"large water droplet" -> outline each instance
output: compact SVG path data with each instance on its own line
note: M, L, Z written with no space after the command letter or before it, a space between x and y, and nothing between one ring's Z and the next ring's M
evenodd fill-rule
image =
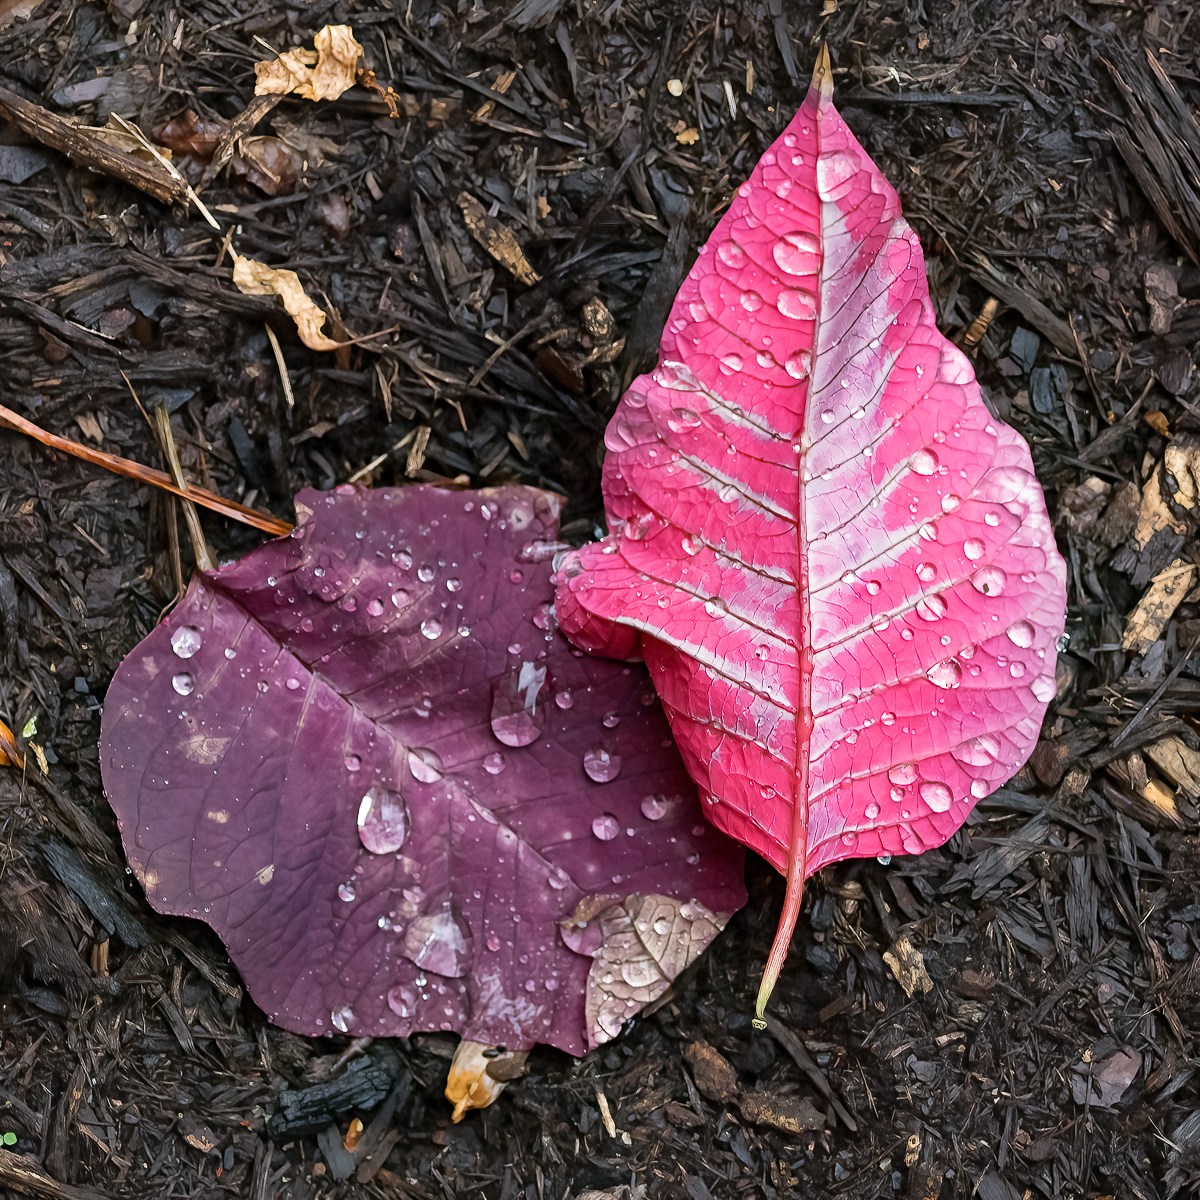
M362 761L359 755L353 753L344 755L344 765L347 770L351 772L356 772L361 769Z
M399 1017L405 1019L412 1018L415 1014L417 1002L416 996L412 989L399 985L391 987L387 994L387 1002L392 1011Z
M921 783L919 790L922 799L933 812L947 812L953 801L953 794L950 788L943 783L931 781Z
M692 409L680 407L672 410L670 415L667 419L667 425L673 432L682 432L695 428L701 424L701 417Z
M919 581L928 583L935 579L937 574L937 568L933 563L927 562L920 562L915 569Z
M743 365L743 361L742 356L734 352L729 352L721 356L720 363L722 368L727 372L736 372L740 371Z
M503 754L499 751L488 754L483 760L483 766L485 771L492 775L498 775L506 768L506 760Z
M540 736L545 724L544 710L539 710L538 703L539 694L546 681L546 668L537 666L532 662L522 662L519 667L512 668L493 683L493 699L490 722L493 733L504 744L515 747L531 745Z
M816 272L820 264L820 249L818 240L814 235L804 230L784 235L774 246L772 252L775 263L785 272L792 275L810 275Z
M962 668L955 659L947 659L934 665L927 673L927 678L936 686L943 689L952 689L960 686L962 677Z
M914 763L902 763L891 768L888 772L888 778L891 783L901 786L907 786L915 782L918 772Z
M876 596L882 591L882 584L876 580L868 580L866 584L866 589L869 595Z
M621 766L621 757L603 748L598 748L585 753L583 760L585 773L594 781L598 783L605 783L610 782L618 776Z
M803 380L809 378L811 363L811 353L807 350L799 350L788 357L785 363L785 369L790 376L798 380Z
M656 795L648 795L642 798L640 806L643 814L648 820L656 821L661 819L668 812L668 806L664 797Z
M971 581L976 590L988 596L994 596L1000 594L1004 589L1007 579L1006 573L999 567L989 565L979 569L973 574Z
M173 676L171 681L173 689L179 694L185 696L189 695L194 691L195 685L195 681L193 675L188 672L181 672Z
M568 689L556 693L554 698L556 706L566 711L574 706L574 700L572 692Z
M922 619L929 622L936 621L945 615L948 605L944 597L938 592L921 598L915 607L916 614Z
M442 762L439 755L431 749L420 747L409 748L407 756L407 761L410 771L414 778L420 782L428 784L436 783L442 778L443 772Z
M982 540L977 538L968 538L963 545L964 553L969 560L974 561L978 561L982 556L985 550L985 546Z
M432 565L424 564L417 570L418 579L423 582L429 582L433 580L436 574L436 570Z
M1010 664L1009 671L1011 677L1015 679L1023 678L1026 673L1026 667L1024 663L1019 661L1015 661Z
M342 902L347 903L353 902L356 896L356 891L354 881L350 880L339 885L337 891L338 897Z
M1015 645L1021 648L1027 648L1031 646L1036 635L1036 631L1030 621L1020 620L1007 627L1006 633L1010 641Z
M962 501L961 497L953 493L948 493L941 498L941 505L943 512L948 514L957 510L961 505Z
M684 535L682 542L682 548L689 556L693 556L700 552L704 544L702 538L698 535L694 534Z
M762 308L763 304L763 297L756 291L752 289L743 292L739 299L741 305L746 312L755 312Z
M418 966L433 973L449 977L459 977L466 972L466 943L452 915L446 910L416 918L406 929L402 952Z
M603 726L607 728L614 728L619 724L621 719L620 715L617 711L613 710L606 713L602 721Z
M450 592L455 593L461 590L462 586L462 580L456 577L451 577L445 581L446 589Z
M411 554L407 551L399 551L391 554L391 561L396 565L406 570L411 568L413 560Z
M939 458L933 451L924 448L915 452L912 456L910 462L913 471L922 476L932 476L939 466Z
M780 292L775 305L782 316L796 320L808 320L816 316L816 297L811 293L801 289L785 289Z
M375 617L381 616L384 611L384 607L381 601L376 598L372 598L367 605L367 612L370 616Z
M979 767L989 766L995 761L1000 751L1000 741L992 734L984 734L959 744L952 752L953 757L963 765Z
M970 790L973 797L980 800L989 794L990 786L985 780L977 779L972 782Z
M499 952L501 945L501 939L494 932L487 935L486 942L487 949L492 952Z
M344 1033L348 1031L354 1019L354 1014L351 1006L347 1004L331 1012L331 1022L335 1028Z
M173 651L178 657L186 659L193 657L201 647L202 639L199 631L191 627L181 627L173 632L170 639L170 643Z
M592 823L592 831L595 837L602 841L609 841L614 839L618 836L620 829L620 824L616 816L610 813L603 813L602 815L594 819Z
M409 592L404 589L400 589L392 594L391 599L392 604L399 610L406 608L411 602L411 598Z
M420 627L421 632L424 637L430 640L435 640L442 634L442 625L440 621L431 618L423 621Z
M721 262L730 267L737 269L743 268L747 261L747 257L742 247L732 239L725 239L717 246L717 257Z
M1043 675L1033 680L1030 685L1030 690L1036 699L1041 702L1049 702L1056 694L1056 683L1054 677L1050 675Z
M405 844L410 828L409 814L403 797L397 792L376 784L361 799L357 816L357 824L360 840L365 849L374 854L395 853ZM353 899L353 886L349 899Z
M880 815L880 806L873 802L867 805L864 811L866 816L870 820L874 820Z

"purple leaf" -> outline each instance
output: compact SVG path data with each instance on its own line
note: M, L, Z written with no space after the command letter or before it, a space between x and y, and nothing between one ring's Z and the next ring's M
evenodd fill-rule
M157 910L206 920L223 938L253 997L276 1023L303 1034L405 1035L418 1030L454 1030L475 1041L518 1048L545 1041L577 1055L605 1032L585 1022L585 986L592 958L569 948L558 928L588 897L660 894L727 914L744 904L741 849L706 824L644 669L580 655L553 626L551 564L542 552L557 535L558 498L522 486L459 494L423 487L376 491L342 487L335 494L301 493L297 531L216 572L196 577L183 603L125 659L107 692L101 741L103 776L131 864Z

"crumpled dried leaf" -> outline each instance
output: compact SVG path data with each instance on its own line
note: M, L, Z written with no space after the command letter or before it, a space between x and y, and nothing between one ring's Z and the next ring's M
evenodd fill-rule
M338 349L339 343L325 336L320 330L327 316L305 292L296 272L289 270L274 268L234 253L233 280L239 291L248 295L276 295L282 299L286 310L295 322L302 342L311 349L319 351Z
M299 49L287 51L274 60L265 60L255 64L256 79L255 94L296 94L308 100L335 100L356 83L358 62L364 50L354 37L352 27L347 25L326 25L314 37L314 51Z
M810 1130L821 1130L828 1124L825 1115L819 1112L807 1097L779 1096L769 1093L743 1093L738 1102L744 1116L755 1124L771 1126L786 1132L797 1134Z
M80 133L88 133L116 149L147 162L156 162L155 157L138 138L119 125L111 114L107 124L102 127L80 127ZM160 156L169 161L173 158L172 150L168 147L164 146L158 148Z
M303 165L302 155L281 139L268 136L241 139L240 152L230 161L230 169L236 175L244 177L267 195L274 196L291 194Z
M446 1098L454 1107L452 1119L457 1124L469 1110L484 1108L492 1104L510 1081L524 1073L524 1065L529 1053L528 1049L509 1051L465 1038L459 1043L450 1066L445 1091Z
M708 1043L702 1040L695 1040L684 1047L683 1056L692 1073L698 1091L707 1098L718 1103L727 1103L737 1095L739 1087L736 1071L728 1059Z
M586 1019L589 1048L617 1037L626 1019L662 994L669 985L711 942L725 926L733 913L715 913L696 900L683 901L663 895L634 893L622 899L614 895L589 896L580 902L571 918L561 924L563 939L574 951L594 957L587 984Z
M1172 736L1158 741L1148 746L1145 751L1157 768L1191 801L1200 797L1200 754L1190 748L1178 737Z
M176 117L154 128L150 139L156 144L178 154L189 154L205 162L211 159L223 128L220 122L206 121L190 108Z
M513 232L495 218L488 216L483 206L475 197L464 191L457 198L467 228L476 241L520 282L530 286L540 281L541 277L530 265Z
M1196 572L1195 566L1181 558L1176 558L1167 568L1156 576L1128 619L1122 641L1123 649L1139 655L1145 653L1161 636L1174 612L1192 586Z
M1169 444L1164 454L1164 467L1176 484L1171 498L1180 506L1189 509L1195 508L1200 492L1200 446L1193 437L1185 436Z

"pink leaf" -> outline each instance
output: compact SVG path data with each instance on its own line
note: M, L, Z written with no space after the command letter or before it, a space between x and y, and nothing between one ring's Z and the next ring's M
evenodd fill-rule
M196 576L184 602L123 661L106 695L101 741L101 772L132 866L158 911L203 919L221 935L255 999L274 1021L296 1032L394 1036L438 1028L514 1049L545 1041L577 1055L642 1006L636 996L602 1028L584 1009L592 952L571 949L558 928L590 899L658 893L728 915L745 901L741 847L707 828L644 668L593 659L573 650L553 625L550 547L557 533L559 498L522 486L459 494L425 487L372 491L346 487L297 497L298 529L216 572Z
M1065 573L1025 441L987 412L967 358L937 332L918 239L902 218L897 196L834 110L828 58L824 50L802 109L744 183L684 282L669 317L656 370L635 380L607 428L604 492L611 534L563 563L555 605L564 630L581 648L625 658L642 652L711 821L770 860L790 881L785 909L759 997L760 1016L785 955L807 875L845 857L919 852L948 839L978 799L1006 780L1030 753L1055 685L1056 641L1065 627Z

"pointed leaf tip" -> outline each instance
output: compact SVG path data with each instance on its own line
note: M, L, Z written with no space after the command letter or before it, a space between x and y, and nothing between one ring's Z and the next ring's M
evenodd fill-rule
M833 88L833 82L831 62L827 42L822 42L815 62L811 84L811 88L819 93L822 100L828 100L832 98Z

